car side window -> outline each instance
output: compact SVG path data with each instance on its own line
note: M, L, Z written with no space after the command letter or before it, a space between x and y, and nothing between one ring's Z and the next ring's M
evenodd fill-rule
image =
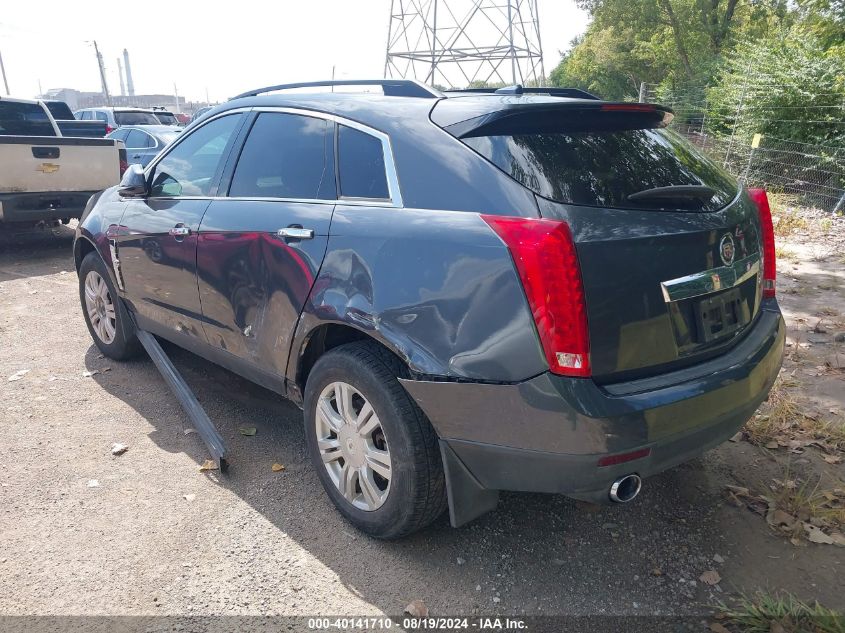
M152 147L152 138L146 133L139 130L132 130L129 134L126 140L126 147L136 149Z
M331 155L333 123L319 118L294 114L267 112L259 114L246 140L233 175L229 193L233 197L260 197L306 199L336 199L333 159Z
M215 119L199 127L173 147L155 167L151 185L151 197L193 196L206 196L210 195L215 176L241 120L242 114L232 114Z
M108 117L106 113L105 112L96 111L94 114L97 120L108 122Z
M340 197L347 198L390 199L385 169L382 141L376 137L348 126L340 125L338 129L338 164L340 191Z
M92 119L91 112L89 111L83 111L80 116L80 120L90 120Z

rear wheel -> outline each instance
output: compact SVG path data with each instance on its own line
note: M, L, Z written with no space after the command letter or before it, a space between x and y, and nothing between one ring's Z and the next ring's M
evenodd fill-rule
M445 483L435 432L428 421L396 379L404 369L398 359L375 343L357 342L335 348L321 357L310 372L305 390L305 429L309 454L327 493L340 512L355 526L371 536L388 539L400 537L425 527L442 513L446 506Z
M114 288L104 263L97 253L91 252L82 261L79 271L79 293L85 321L94 342L104 355L116 360L124 360L136 355L140 348L133 324Z

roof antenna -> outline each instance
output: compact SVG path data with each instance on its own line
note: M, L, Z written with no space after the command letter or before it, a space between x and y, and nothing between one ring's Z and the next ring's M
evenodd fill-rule
M522 95L524 91L523 86L519 84L514 85L505 87L495 90L495 94L503 94Z

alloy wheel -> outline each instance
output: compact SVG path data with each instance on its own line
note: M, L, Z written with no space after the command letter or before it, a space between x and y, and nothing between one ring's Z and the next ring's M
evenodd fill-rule
M114 341L116 332L116 316L115 307L106 282L98 272L92 270L86 275L84 292L86 312L93 329L101 341L108 345Z

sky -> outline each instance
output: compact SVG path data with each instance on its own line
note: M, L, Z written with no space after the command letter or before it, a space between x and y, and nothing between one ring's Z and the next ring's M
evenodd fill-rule
M331 78L333 66L338 79L382 78L391 2L387 0L239 0L235 2L115 2L73 3L48 0L37 2L4 2L0 18L0 50L12 96L32 98L42 90L67 87L88 91L100 91L100 78L92 42L96 40L104 59L110 93L119 94L117 59L125 48L129 49L136 94L173 94L174 88L189 101L204 100L220 101L251 88L273 84ZM546 75L553 69L573 38L586 29L587 15L576 7L574 0L538 0ZM471 6L472 0L443 0L459 10Z

